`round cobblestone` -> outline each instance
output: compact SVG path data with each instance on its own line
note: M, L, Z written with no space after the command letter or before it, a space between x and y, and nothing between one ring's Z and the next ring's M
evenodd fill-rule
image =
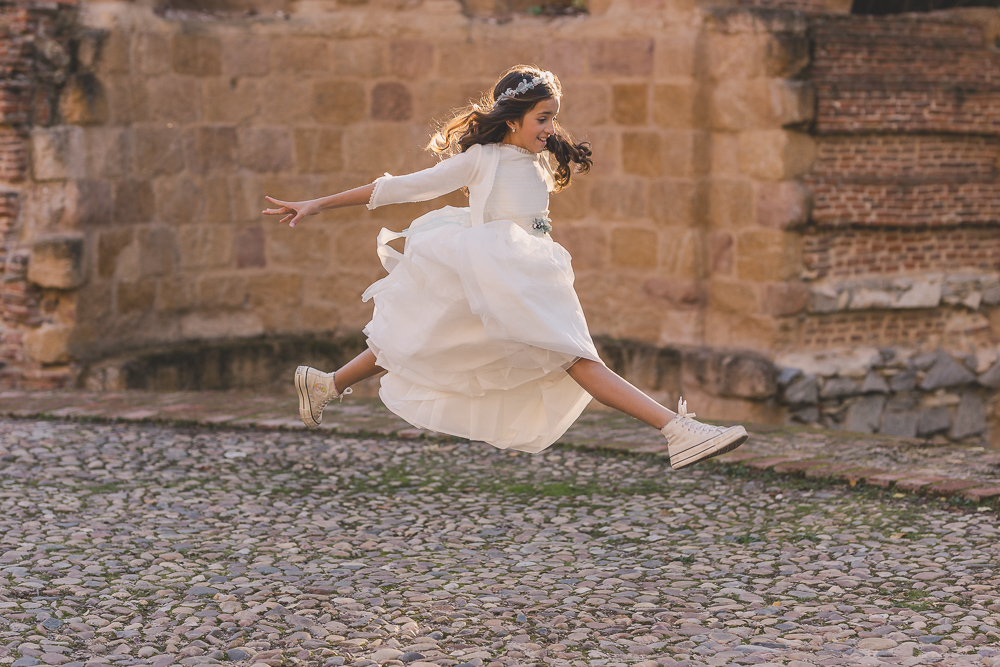
M334 436L326 433L165 428L157 426L6 420L0 428L0 665L205 665L238 661L246 665L388 665L500 667L514 665L986 665L1000 664L1000 538L995 511L803 481L721 474L713 468L674 472L659 458L555 449L534 456L497 451L484 445Z

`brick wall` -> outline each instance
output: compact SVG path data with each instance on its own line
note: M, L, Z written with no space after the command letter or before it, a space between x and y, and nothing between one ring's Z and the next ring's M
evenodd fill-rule
M25 227L23 211L26 200L30 198L29 139L31 127L53 122L54 104L69 64L69 45L77 14L71 3L41 4L0 2L0 383L32 387L62 386L73 379L73 371L64 355L48 356L44 352L51 347L53 332L60 336L74 321L75 295L33 282L29 276L30 239L35 231Z
M1000 99L1000 52L985 38L983 26L958 13L881 17L817 17L813 21L814 50L810 73L817 92L816 159L805 179L814 194L811 225L803 230L804 268L812 290L839 291L838 281L863 278L967 273L994 277L1000 270L1000 116L988 106ZM897 328L886 328L880 344L911 344L911 335ZM821 325L813 322L806 327L817 330L803 338L805 345L826 345ZM964 316L952 307L944 306L940 313L925 313L928 320ZM995 345L1000 333L990 328L980 344ZM992 317L992 302L979 305L983 317Z

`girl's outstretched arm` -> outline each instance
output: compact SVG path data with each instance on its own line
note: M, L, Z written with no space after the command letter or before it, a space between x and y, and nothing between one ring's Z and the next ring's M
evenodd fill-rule
M264 215L283 215L281 222L288 222L289 226L293 227L304 217L318 213L322 210L357 205L365 205L369 203L375 184L371 183L354 189L320 198L311 200L293 202L278 200L267 195L264 199L279 207L262 210Z

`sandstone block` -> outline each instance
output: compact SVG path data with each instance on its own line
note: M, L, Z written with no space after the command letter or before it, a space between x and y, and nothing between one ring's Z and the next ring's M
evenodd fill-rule
M220 40L213 36L205 34L190 34L178 33L171 36L171 63L173 71L178 74L196 76L213 76L221 74L222 46Z
M622 139L622 164L626 173L640 176L657 177L663 176L665 172L664 158L666 157L663 148L660 135L655 132L636 131L624 133Z
M92 73L82 72L72 76L63 87L60 97L59 106L60 114L64 122L73 125L97 125L107 122L109 115L109 105L104 86L98 77Z
M808 82L779 79L758 78L747 80L727 80L719 82L710 92L709 122L713 129L735 131L751 129L772 129L805 125L813 119L816 92Z
M132 127L132 169L139 178L176 173L184 169L184 157L181 131L177 128L166 128L159 124L140 124Z
M809 170L815 159L816 149L814 140L808 134L781 130L743 131L739 136L739 160L741 171L754 178L769 181L782 181L796 178Z
M705 35L703 44L705 64L705 72L710 78L718 80L731 79L748 79L762 76L764 72L764 56L767 46L767 36L751 33L724 33L709 31Z
M276 37L270 39L270 63L272 71L276 73L297 75L303 73L313 73L326 71L330 70L330 47L335 46L339 47L342 42L334 42L324 37L318 36L297 35ZM350 71L350 66L340 71Z
M379 177L385 172L400 174L408 173L432 166L437 162L433 157L416 149L421 140L426 140L426 133L417 134L413 125L402 123L384 123L374 127L368 124L360 124L352 126L344 131L344 152L346 160L346 169L362 175L365 179ZM394 215L391 209L376 210L376 215ZM405 146L415 147L411 150L400 150Z
M708 237L708 269L712 274L731 275L734 268L734 256L735 240L732 234L728 232L712 232Z
M96 30L91 33L96 39L92 46L93 56L89 58L84 58L84 65L88 70L98 69L102 73L124 74L129 72L131 68L131 61L130 54L132 42L132 35L117 31Z
M695 57L697 45L698 31L685 27L672 30L668 27L657 31L656 35L654 59L654 73L657 78L681 77L686 78L694 75L695 67Z
M268 263L276 267L295 268L305 271L325 270L334 262L342 261L338 253L332 253L329 229L313 225L305 225L291 230L281 224L266 224L264 229L267 240ZM374 247L373 236L369 236L370 248Z
M181 320L181 332L186 340L216 340L232 338L241 338L257 336L264 334L265 330L258 314L243 312L211 313L196 312L185 315Z
M258 172L278 172L290 170L294 163L293 156L292 139L288 130L281 127L245 127L238 130L239 150L239 161L241 166L247 169Z
M653 87L653 119L656 124L663 127L680 128L691 128L697 125L695 113L699 90L697 84L684 83L680 84L658 84Z
M584 82L568 80L563 82L564 98L573 100L573 105L565 105L565 111L560 110L560 120L568 127L595 127L607 124L611 119L612 100L611 87L600 82L588 80ZM455 102L451 102L452 108Z
M740 347L764 350L790 344L792 339L791 327L785 321L762 315L728 313L709 309L704 312L704 342L710 345L724 347Z
M69 236L63 235L39 239L32 244L28 267L27 277L30 282L41 287L68 290L79 288L85 281L84 254L85 242L83 236Z
M260 226L241 227L237 231L233 240L237 268L261 268L266 265L265 242L265 236L263 230Z
M759 299L756 286L746 282L716 278L710 281L709 294L709 306L719 311L731 313L756 313L759 308Z
M146 76L155 76L164 74L169 71L171 63L170 42L167 36L157 33L141 32L134 39L134 54L135 66L139 74ZM118 34L117 30L111 34Z
M374 78L384 76L386 72L386 55L385 51L386 39L354 39L352 40L340 40L333 46L331 55L332 71L337 72L351 72L353 76L368 78Z
M584 76L586 72L586 59L580 56L586 51L586 43L582 41L554 38L544 40L544 54L541 61L548 70L558 72L561 79L567 79Z
M270 71L270 40L263 38L241 34L237 37L224 38L222 42L221 68L222 74L232 77L257 77L266 76Z
M242 310L251 299L247 280L244 276L234 275L206 275L198 280L196 289L198 305L204 310Z
M227 123L238 124L255 119L258 115L262 93L258 81L247 77L239 78L234 77L229 79L217 78L204 79L202 86L202 118L209 123Z
M812 209L812 190L798 181L784 181L782 182L764 182L755 184L755 205L756 221L758 225L779 229L788 229L804 225L809 221Z
M120 181L114 185L114 218L116 222L131 223L138 223L147 222L152 219L155 209L155 203L154 192L150 181L144 180L129 180Z
M397 82L382 82L375 85L372 91L371 114L372 120L389 121L405 121L411 119L413 112L413 99L409 89L405 84Z
M147 86L135 86L133 77L122 75L106 75L102 77L104 82L109 111L109 124L122 126L150 120L149 90Z
M202 107L201 100L201 82L193 77L164 76L152 79L141 88L146 94L149 115L152 119L174 124L191 123L199 120Z
M657 248L658 240L656 232L645 228L627 227L615 227L611 233L611 259L613 264L620 266L634 268L653 268L657 266L658 258Z
M357 82L332 80L316 82L313 87L313 117L320 122L340 125L354 123L363 119L365 113L366 101L364 88Z
M188 312L196 305L195 290L195 281L191 278L181 275L166 277L159 279L159 284L157 304L159 310L166 313Z
M131 145L131 132L123 128L113 127L89 128L85 133L86 157L85 156L86 173L93 176L105 178L122 178L129 172L130 168L132 150Z
M658 276L647 280L643 284L643 292L651 297L665 300L675 308L689 308L702 306L708 300L705 288L701 281L678 277L663 278Z
M653 58L654 42L650 39L614 39L594 41L590 46L588 56L591 72L596 75L621 77L626 76L650 76L653 71Z
M753 212L754 197L753 184L747 180L714 179L709 182L707 200L709 221L712 227L728 229L750 227L754 222Z
M632 220L645 217L646 213L645 188L644 184L633 179L618 181L606 179L591 185L591 194L590 203L594 213L603 220Z
M615 123L622 125L643 125L647 122L649 103L649 87L645 84L618 84L612 86L612 113Z
M227 225L188 224L177 228L177 242L179 253L180 266L184 269L209 269L229 266L232 262L233 255L234 237L232 229Z
M787 282L769 283L764 286L761 302L761 312L779 317L784 317L804 312L808 304L809 296L809 289L802 281L789 281Z
M389 46L389 72L394 76L407 81L413 81L427 78L433 72L434 48L432 42L416 40L393 40Z
M133 230L129 228L102 231L98 239L97 266L98 277L109 278L115 274L118 258L122 251L132 243L133 237Z
M277 306L294 306L301 303L303 294L303 277L296 273L280 273L270 272L266 275L260 274L249 277L248 286L251 305L258 308L265 308L269 310Z
M574 265L581 267L586 267L586 270L602 270L610 263L609 252L608 229L601 225L560 225L555 232L558 242L568 250L573 258Z
M736 274L742 279L762 282L791 280L797 278L801 272L801 260L799 244L797 239L786 233L765 229L752 229L741 232L736 238Z
M191 179L182 176L178 177L166 177L155 179L153 193L156 211L155 217L158 222L179 225L185 225L199 220L205 197L205 193L198 183Z
M238 136L235 128L230 126L195 126L184 129L183 140L185 162L190 170L201 175L216 170L234 170L238 163L237 156Z
M673 226L691 226L695 221L695 214L694 210L697 191L696 186L693 182L687 180L673 179L664 179L650 182L648 188L649 215L659 224ZM561 194L555 201L564 198L567 194Z
M686 227L663 227L660 232L661 242L660 254L661 258L660 265L663 273L676 277L696 280L705 276L705 266L704 262L705 252L702 231Z
M803 33L794 33L784 32L770 35L767 39L762 60L765 75L772 77L793 77L801 73L810 64L810 44L808 36Z
M25 354L31 359L44 365L65 363L73 359L68 346L73 332L73 327L63 324L46 323L29 331L24 335L23 344Z
M130 281L118 281L115 286L115 301L116 309L119 314L126 314L153 309L156 293L156 278L145 278L134 282Z
M139 243L140 275L144 277L151 276L164 276L173 273L178 263L178 244L174 230L167 227L152 227L139 230L137 237Z
M31 131L32 174L36 181L60 180L84 176L86 151L84 131L80 128L62 126L50 128L36 128Z

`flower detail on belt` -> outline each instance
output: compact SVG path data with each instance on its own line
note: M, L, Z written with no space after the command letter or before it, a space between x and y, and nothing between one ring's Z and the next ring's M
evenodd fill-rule
M531 224L532 228L541 232L544 234L548 234L552 232L551 219L539 217L532 220Z

